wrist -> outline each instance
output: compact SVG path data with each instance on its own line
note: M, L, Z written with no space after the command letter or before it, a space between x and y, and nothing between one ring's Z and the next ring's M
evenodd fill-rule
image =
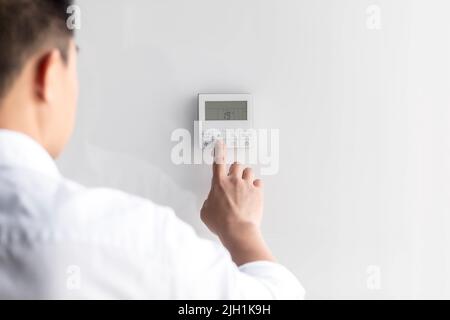
M246 222L239 223L226 223L222 231L219 235L220 240L225 243L230 244L241 244L248 242L249 238L255 239L256 238L262 238L260 227L256 223Z
M231 225L225 229L223 233L219 235L220 240L230 253L234 262L238 265L256 261L275 261L270 251L263 238L260 227L258 225L250 223L243 223L241 224Z

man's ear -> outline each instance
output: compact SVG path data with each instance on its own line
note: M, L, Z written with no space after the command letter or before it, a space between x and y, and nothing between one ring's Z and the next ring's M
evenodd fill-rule
M60 67L61 69L62 58L59 50L55 49L45 53L38 59L37 66L35 84L37 98L41 100L42 102L47 103L51 102L54 98L54 95L57 89Z

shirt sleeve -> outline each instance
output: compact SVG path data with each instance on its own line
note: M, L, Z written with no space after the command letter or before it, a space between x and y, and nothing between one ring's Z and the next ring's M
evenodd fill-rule
M199 238L192 228L177 218L171 209L161 208L165 212L164 235L164 245L166 249L165 262L168 270L172 270L171 285L175 298L184 299L259 299L263 300L278 299L304 299L304 290L294 275L282 265L266 261L259 261L245 264L239 267L233 262L228 251L219 243Z

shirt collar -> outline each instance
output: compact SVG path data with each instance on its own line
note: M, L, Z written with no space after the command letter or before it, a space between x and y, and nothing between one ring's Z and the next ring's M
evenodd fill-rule
M59 171L54 161L48 153L43 147L30 137L22 133L8 130L0 129L0 166L14 167L19 168L26 168L56 177L60 176Z

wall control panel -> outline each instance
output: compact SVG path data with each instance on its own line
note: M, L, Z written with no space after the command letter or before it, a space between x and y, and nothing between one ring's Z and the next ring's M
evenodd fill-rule
M199 144L202 149L214 146L217 140L222 140L230 148L250 148L254 145L253 116L253 100L251 95L247 94L200 94L198 98L199 128Z

